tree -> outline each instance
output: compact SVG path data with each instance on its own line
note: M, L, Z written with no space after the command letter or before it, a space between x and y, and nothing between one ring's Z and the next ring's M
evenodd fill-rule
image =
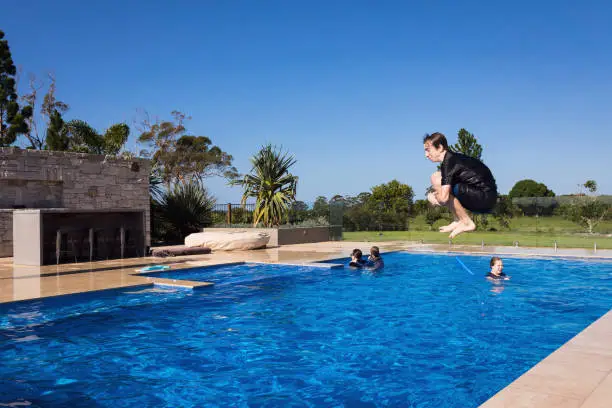
M375 230L377 227L376 220L368 204L372 194L369 192L363 192L354 197L345 196L344 201L345 209L343 215L343 228L348 231L363 230Z
M312 207L311 213L313 217L328 217L329 215L329 206L327 198L323 196L318 196L315 200L313 204L313 209Z
M481 160L482 150L482 146L478 142L475 136L464 128L461 128L458 132L458 140L456 144L449 146L449 150L467 155L468 156Z
M96 130L85 121L76 119L65 123L61 130L63 139L67 141L67 149L65 150L84 153L92 153L101 150L102 146L102 141Z
M563 206L562 213L569 219L584 227L589 234L593 234L595 227L607 216L610 211L610 205L606 203L594 196L578 195L573 197L571 202ZM588 180L583 186L593 193L597 192L597 183L593 180Z
M22 100L32 109L33 114L26 120L29 130L24 136L28 141L31 149L43 150L46 146L46 137L47 131L39 130L39 125L37 122L35 113L37 109L38 101L38 94L45 84L37 80L35 74L30 74L29 83L30 92L22 96ZM47 129L51 126L51 122L54 117L57 126L58 116L66 112L69 108L67 104L61 101L57 100L55 95L56 89L56 81L54 75L50 73L48 74L49 82L49 86L46 94L44 95L42 103L39 109L42 120L45 124ZM52 132L57 131L55 128Z
M395 179L390 182L378 185L371 188L371 196L367 205L371 208L381 227L385 225L390 226L394 229L405 229L408 217L411 211L414 195L413 189L409 185L401 183Z
M435 222L441 219L445 219L449 217L450 213L446 207L434 206L429 206L425 214L425 221L427 225L429 225L430 230L433 230L433 226Z
M420 214L425 214L430 205L429 201L424 199L420 199L415 201L412 208L412 212L413 216L422 215Z
M258 153L251 158L252 167L251 172L240 179L230 181L230 185L239 185L243 187L244 191L241 202L244 206L248 198L256 198L256 203L254 213L254 226L261 222L267 227L277 226L282 223L287 214L289 206L295 200L298 178L288 171L297 161L292 157L269 144L262 147Z
M232 157L223 151L218 146L213 146L210 138L203 136L194 136L184 135L177 140L176 145L176 150L169 154L161 154L157 156L160 161L168 164L170 169L169 173L175 180L194 178L203 181L204 178L217 175L230 179L237 177L237 170L231 166Z
M115 124L109 127L101 137L102 139L102 148L99 154L111 155L114 156L118 155L121 150L127 141L130 133L130 129L128 125L124 123L118 123L120 124Z
M597 191L597 184L595 180L588 180L584 183L583 187L587 189L589 192L594 193Z
M65 123L61 129L59 139L60 143L51 142L47 141L49 146L53 145L52 150L61 148L67 146L64 150L94 154L99 154L116 156L127 141L130 131L128 125L122 123L113 125L106 130L104 134L100 134L86 122L81 120L72 120Z
M531 179L525 179L517 182L509 192L508 197L511 199L522 197L554 197L555 193L551 190L543 183L539 183Z
M509 229L510 227L510 220L515 214L516 210L512 202L507 195L500 195L496 204L492 212L492 214L497 220L499 224L502 228Z
M8 146L14 143L18 135L25 134L29 132L27 121L32 115L32 108L28 106L20 108L16 91L16 83L15 76L17 71L13 62L8 41L4 39L4 32L0 30L0 147L4 146Z
M31 149L43 149L45 145L45 139L38 131L38 129L34 114L38 96L38 92L43 88L43 84L36 79L35 75L31 74L29 80L30 93L23 95L21 98L24 103L32 108L33 114L25 120L28 127L28 132L23 135L28 139Z
M63 132L64 122L61 115L58 111L54 111L51 115L49 124L46 131L46 138L42 143L37 140L39 139L31 139L33 146L38 143L39 146L44 146L46 145L49 150L58 151L64 151L69 149L69 140L65 132Z
M196 136L188 135L185 125L185 121L191 119L179 111L172 111L173 121L166 121L153 123L147 118L142 121L140 134L138 141L148 147L140 152L143 156L152 158L153 164L159 166L161 178L167 186L175 182L184 180L195 179L201 182L204 178L216 175L231 180L238 177L238 172L232 165L233 157L212 144L211 139L205 136Z
M41 110L42 115L49 119L54 112L65 113L70 107L65 103L56 99L55 93L56 91L56 83L55 76L49 72L48 77L50 82L48 90L43 99Z
M509 192L508 197L526 216L537 215L551 215L558 204L556 200L551 198L556 194L543 183L539 183L531 179L525 179L517 182Z
M309 207L305 202L301 201L294 201L290 206L288 214L289 222L294 223L301 222L307 219L309 214Z

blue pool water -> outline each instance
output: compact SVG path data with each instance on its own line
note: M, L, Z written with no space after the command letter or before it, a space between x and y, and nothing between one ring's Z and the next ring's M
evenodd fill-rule
M488 258L461 255L461 259L475 275L468 274L452 255L392 253L385 255L386 268L377 274L346 269L304 268L257 265L242 265L174 272L166 276L218 282L216 287L199 291L138 288L0 305L0 404L28 403L30 407L312 407L476 407L610 309L612 301L612 263L586 261L505 259L505 270L513 279L497 286L481 278L488 271Z
M301 274L307 272L316 272L321 268L303 267L291 267L284 265L278 265L254 263L240 263L224 266L216 266L192 269L172 270L162 272L142 273L139 275L168 279L212 282L218 285L230 285L255 281L263 279L268 279L272 276L287 277L294 274ZM342 260L337 260L333 263L349 263Z

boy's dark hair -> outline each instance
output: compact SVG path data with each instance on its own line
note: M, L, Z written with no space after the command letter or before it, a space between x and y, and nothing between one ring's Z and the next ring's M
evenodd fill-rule
M492 257L490 261L490 267L493 267L497 261L501 261L501 258L499 257Z
M358 258L359 259L361 259L363 254L362 255L362 251L359 249L354 249L352 252L352 256L354 256Z
M380 256L379 248L376 246L372 246L370 250L370 255L377 258Z
M424 136L423 143L424 144L427 142L431 142L432 145L437 149L440 145L444 147L445 150L448 150L448 144L446 138L443 134L439 132L436 132L432 134L427 134Z

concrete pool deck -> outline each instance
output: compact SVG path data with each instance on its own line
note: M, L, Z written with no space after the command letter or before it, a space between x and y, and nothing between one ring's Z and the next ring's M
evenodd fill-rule
M243 262L304 264L348 256L352 248L360 248L366 252L372 244L379 246L383 252L402 250L414 252L458 252L486 255L585 258L612 263L612 250L594 250L533 248L432 245L394 241L376 243L340 241L292 245L253 251L216 252L212 254L164 258L141 258L35 267L12 265L12 258L0 258L0 303L148 284L170 285L175 283L165 279L138 275L137 269L154 264L166 264L175 269ZM612 407L612 314L611 310L482 405L486 408L511 407L556 407L581 408ZM186 287L202 287L202 282L182 282Z

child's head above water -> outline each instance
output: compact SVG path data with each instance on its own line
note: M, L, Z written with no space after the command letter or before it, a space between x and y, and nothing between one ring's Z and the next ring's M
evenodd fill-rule
M376 246L372 246L370 250L370 256L376 258L380 257L380 252L378 247Z
M496 274L501 273L501 272L503 268L503 262L501 258L497 257L492 257L490 261L491 272Z

